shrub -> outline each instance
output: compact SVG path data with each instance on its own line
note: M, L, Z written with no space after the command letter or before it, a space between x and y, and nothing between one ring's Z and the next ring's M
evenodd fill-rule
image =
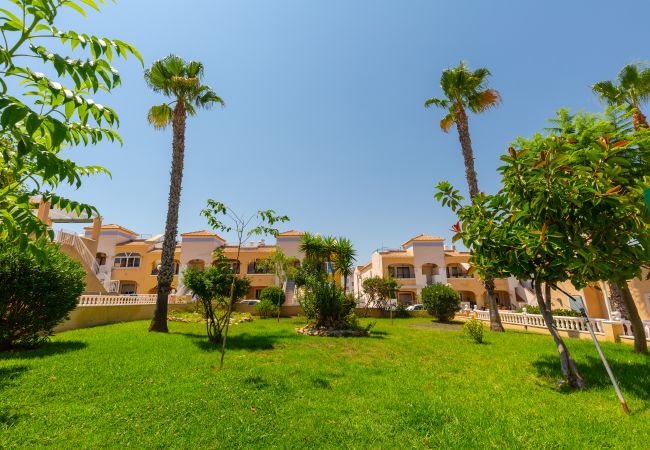
M578 311L568 309L555 309L551 311L553 316L558 316L581 317L581 313ZM541 314L540 307L535 305L527 305L525 306L527 314ZM517 308L516 312L522 313L524 308Z
M285 294L282 288L275 286L268 286L261 291L260 297L260 301L266 301L264 300L270 301L273 305L277 306L281 306L285 301Z
M424 287L421 294L422 302L428 313L432 315L442 322L446 322L452 319L457 311L460 309L460 295L452 288L443 284L437 283Z
M484 331L484 327L483 322L477 319L473 318L467 321L466 321L463 327L464 331L472 338L473 338L475 342L479 344L483 342Z
M397 318L407 318L411 316L409 311L407 310L407 306L403 304L398 303L395 308L394 315Z
M209 267L202 271L190 268L183 272L183 283L197 296L199 305L197 309L203 314L206 320L206 330L209 340L214 343L221 342L225 326L230 319L228 312L230 290L234 279L235 284L234 295L234 301L244 298L250 286L250 281L245 278L239 278L233 275L229 265L225 258L221 257L215 265Z
M265 299L257 303L254 308L260 317L265 318L271 317L278 314L279 306L269 299Z
M0 350L12 348L34 348L47 341L54 327L67 318L69 314L76 306L79 296L83 293L85 286L84 280L85 272L81 265L61 252L56 245L48 244L44 249L44 258L37 259L18 249L3 242L0 246Z

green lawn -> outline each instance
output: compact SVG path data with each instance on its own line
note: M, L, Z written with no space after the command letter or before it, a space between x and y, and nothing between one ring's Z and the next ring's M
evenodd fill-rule
M214 370L219 356L207 343L200 324L170 323L170 335L146 333L147 322L135 322L60 333L43 350L0 354L0 447L111 448L315 448L475 447L594 448L650 448L650 360L633 354L629 346L609 344L604 347L632 410L631 416L624 416L591 342L573 340L567 341L590 388L583 392L569 393L557 389L559 373L556 352L549 337L512 332L487 335L487 345L474 344L459 331L420 327L432 323L430 319L379 320L371 338L329 338L301 336L294 332L299 321L285 318L279 325L273 320L260 320L234 326L224 371Z

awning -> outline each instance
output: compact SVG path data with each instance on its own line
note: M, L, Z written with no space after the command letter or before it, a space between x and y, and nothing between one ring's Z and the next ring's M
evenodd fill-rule
M460 263L460 266L467 271L469 271L470 267L471 267L469 263Z

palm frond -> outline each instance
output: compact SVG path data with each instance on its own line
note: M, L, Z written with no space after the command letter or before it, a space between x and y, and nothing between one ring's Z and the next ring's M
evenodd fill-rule
M202 79L203 75L204 67L202 63L198 61L189 61L186 65L185 70L187 78L195 78Z
M595 83L592 87L592 90L598 97L600 101L605 102L609 104L620 104L621 93L619 89L615 86L613 82L609 80L606 80Z
M452 113L448 113L440 122L440 128L441 128L443 132L447 133L455 121L455 117Z
M480 113L495 107L499 105L501 101L501 97L499 92L497 90L489 88L474 94L468 98L467 104L471 111L475 113Z
M172 122L173 109L167 104L163 103L164 104L153 106L151 107L148 113L147 118L150 124L154 126L154 128L159 129L163 129Z
M426 100L424 104L425 108L428 108L432 106L448 109L450 105L450 102L446 99L435 98L431 98Z

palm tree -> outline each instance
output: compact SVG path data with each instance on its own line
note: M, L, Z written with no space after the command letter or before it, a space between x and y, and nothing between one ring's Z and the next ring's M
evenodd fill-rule
M650 69L638 64L628 64L618 73L616 81L606 80L595 83L592 87L592 91L599 96L599 99L611 105L619 106L624 105L632 112L634 125L636 131L641 127L648 127L648 123L646 117L640 109L640 105L650 100Z
M471 199L479 193L478 182L474 162L474 157L468 123L467 110L479 114L498 105L501 100L500 94L497 90L487 87L487 79L491 74L487 68L480 68L473 71L469 70L462 61L458 66L449 68L443 71L440 81L440 85L445 97L441 98L431 98L425 101L425 107L435 106L444 109L447 113L440 122L441 129L446 133L455 123L465 164L466 177ZM484 281L485 286L488 296L490 315L490 328L494 331L504 331L498 312L494 295L494 281L490 279Z
M162 59L155 61L150 68L146 70L144 76L147 84L155 93L161 93L173 101L150 107L147 120L157 129L164 129L171 123L173 132L171 175L165 231L161 259L161 267L158 275L157 300L154 316L149 327L149 331L167 332L167 304L173 278L177 228L184 160L186 117L196 115L199 109L205 109L217 104L224 105L223 100L209 87L201 83L203 72L203 63L196 61L186 61L175 55L170 55Z
M336 241L333 248L334 262L334 269L340 273L343 277L343 289L344 293L347 293L347 281L354 271L352 269L356 260L356 251L353 247L352 242L348 239L340 236Z
M445 98L431 98L425 101L425 107L434 106L445 109L447 113L440 123L440 127L444 132L448 132L452 125L456 125L465 165L467 181L471 198L479 193L477 177L474 165L474 158L468 124L467 109L477 114L497 106L501 101L499 92L492 88L488 88L486 80L491 74L487 68L480 68L471 72L462 61L458 66L444 70L440 80L440 84Z
M618 73L616 81L606 80L595 83L592 87L592 91L598 96L600 100L614 106L623 106L632 112L633 124L636 131L649 127L646 117L639 107L650 99L650 69L639 64L628 64ZM643 324L637 308L626 282L617 282L609 280L608 284L610 292L610 299L623 317L631 321L635 339L635 351L642 353L647 353L647 344L643 328Z

